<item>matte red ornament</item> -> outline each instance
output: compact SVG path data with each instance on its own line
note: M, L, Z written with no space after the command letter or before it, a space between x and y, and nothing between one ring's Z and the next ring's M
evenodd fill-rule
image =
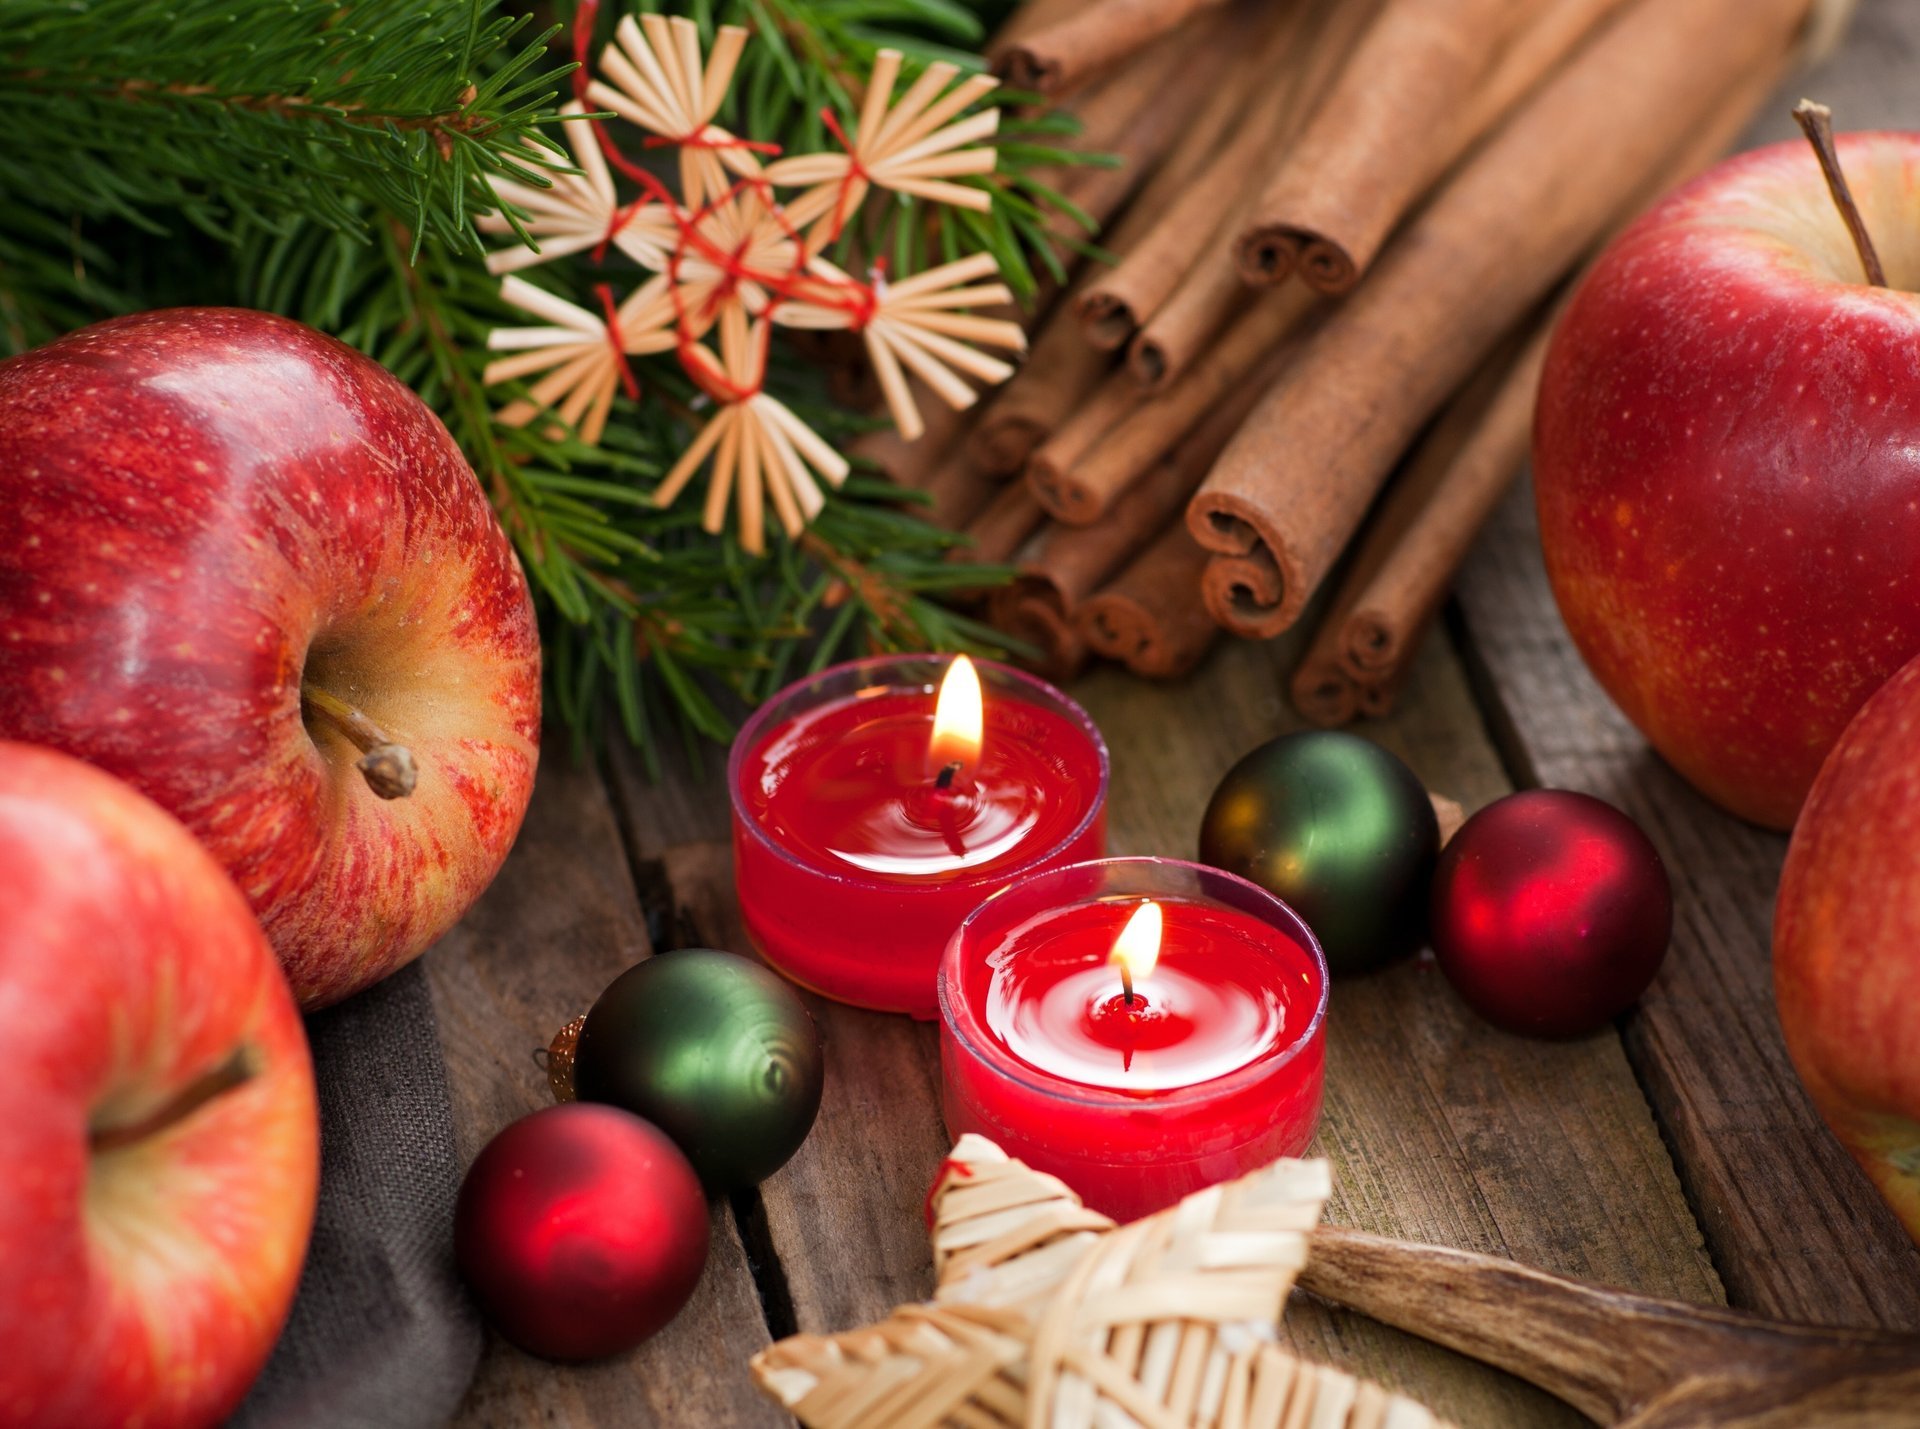
M683 1154L653 1124L610 1105L571 1103L542 1110L509 1125L484 1147L467 1173L455 1211L455 1248L460 1270L489 1318L505 1337L532 1353L561 1360L593 1359L631 1349L670 1322L693 1293L708 1255L709 1225L700 1183Z
M1575 1037L1600 1029L1635 1002L1651 982L1664 957L1671 933L1672 905L1670 882L1655 848L1631 818L1597 798L1565 790L1534 790L1509 795L1475 814L1450 841L1439 862L1431 897L1431 937L1441 967L1465 1001L1490 1022L1511 1032L1542 1037Z

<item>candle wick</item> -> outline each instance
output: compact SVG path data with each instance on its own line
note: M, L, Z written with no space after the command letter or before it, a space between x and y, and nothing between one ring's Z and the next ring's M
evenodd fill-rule
M1129 966L1122 960L1121 965L1121 974L1125 1006L1131 1008L1135 1000L1135 994Z
M946 765L939 773L936 780L936 788L942 791L950 790L956 778L963 771L963 763L956 760Z

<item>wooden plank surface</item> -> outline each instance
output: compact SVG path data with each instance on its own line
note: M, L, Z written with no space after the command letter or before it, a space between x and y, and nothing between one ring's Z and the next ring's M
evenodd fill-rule
M1515 761L1529 781L1585 790L1620 806L1643 826L1659 848L1675 885L1674 943L1661 975L1625 1028L1628 1049L1679 1161L1681 1175L1733 1304L1823 1322L1920 1327L1920 1253L1812 1109L1786 1057L1773 1004L1769 956L1772 900L1787 839L1749 826L1714 809L1659 760L1587 675L1553 606L1539 551L1530 492L1519 490L1483 537L1460 585L1460 601L1489 697L1497 702Z
M1606 1282L1692 1300L1732 1302L1812 1318L1920 1326L1920 1256L1808 1108L1780 1050L1766 967L1771 892L1785 842L1714 813L1653 758L1583 673L1549 602L1525 500L1515 501L1483 540L1463 583L1454 630L1431 637L1397 718L1361 729L1396 750L1435 788L1477 808L1520 780L1591 789L1647 826L1674 873L1679 907L1673 956L1642 1011L1614 1031L1565 1045L1529 1043L1486 1028L1459 1003L1427 957L1335 987L1329 1030L1329 1098L1317 1149L1336 1163L1333 1219L1365 1229L1491 1252ZM931 1027L813 1001L829 1050L823 1117L799 1155L760 1190L715 1208L713 1262L693 1305L640 1352L596 1367L550 1367L493 1342L462 1415L463 1424L702 1425L788 1423L751 1393L744 1361L770 1334L860 1325L930 1287L920 1201L947 1142L939 1119L937 1045ZM465 1152L546 1097L531 1051L658 936L665 947L698 941L745 950L732 890L721 760L651 785L618 749L603 780L550 750L527 832L496 889L429 961ZM1116 761L1110 828L1113 851L1192 856L1199 814L1219 774L1255 743L1295 724L1282 692L1293 644L1225 646L1180 687L1152 687L1104 670L1075 689L1107 731ZM1304 1352L1351 1366L1419 1396L1465 1425L1576 1423L1574 1416L1517 1382L1356 1316L1299 1300L1285 1330ZM1833 104L1843 127L1920 122L1920 4L1865 0L1852 39L1838 59L1792 86ZM1769 116L1765 137L1790 136L1784 112Z
M1669 1160L1616 1038L1610 1033L1574 1043L1539 1044L1499 1033L1471 1015L1425 956L1373 976L1336 982L1329 1009L1328 1107L1316 1150L1334 1160L1335 1191L1328 1218L1371 1231L1507 1255L1576 1275L1702 1302L1721 1297ZM1115 852L1193 855L1201 812L1221 774L1249 748L1298 722L1281 694L1295 651L1284 641L1279 646L1224 646L1187 686L1171 691L1103 671L1078 689L1113 744L1115 779L1111 832ZM1288 1315L1288 1331L1303 1352L1351 1366L1416 1395L1462 1425L1580 1423L1570 1411L1515 1381L1364 1319L1301 1300ZM1396 717L1359 728L1405 758L1428 785L1475 809L1509 789L1457 664L1443 644L1426 649Z
M1720 1292L1648 1111L1613 1033L1573 1044L1534 1044L1487 1029L1461 1005L1427 959L1336 986L1329 1026L1329 1100L1319 1150L1336 1161L1335 1218L1364 1228L1518 1256L1553 1268L1696 1300L1717 1300ZM760 1191L768 1247L798 1329L829 1331L864 1323L931 1288L921 1200L947 1144L939 1121L937 1043L930 1027L814 1001L829 1047L822 1121L800 1154ZM1153 686L1104 670L1076 687L1113 746L1112 851L1192 857L1200 813L1221 773L1257 742L1298 725L1281 693L1291 647L1225 645L1182 686ZM725 843L725 803L717 775L648 784L627 755L614 755L612 782L641 883L670 902L672 935L744 948ZM1516 1381L1367 1320L1302 1300L1286 1328L1305 1353L1353 1366L1421 1396L1464 1424L1575 1424L1578 1417ZM1507 789L1457 663L1440 644L1426 651L1399 718L1366 729L1407 758L1431 784L1475 807Z
M826 1046L826 1079L817 1127L792 1161L760 1188L759 1205L796 1329L815 1333L843 1329L880 1318L900 1302L922 1298L931 1291L931 1255L922 1218L925 1193L948 1146L939 1108L937 1035L932 1024L863 1011L804 992ZM610 766L630 850L641 866L661 868L677 938L750 953L734 893L723 782L717 766L702 780L678 766L668 780L650 784L631 756L617 751Z
M473 911L425 960L446 1059L461 1155L466 1162L501 1127L553 1101L535 1053L618 973L652 952L605 790L595 773L570 767L563 741L549 739L526 827L500 877ZM584 1366L557 1366L527 1355L491 1334L457 1423L510 1429L535 1423L593 1426L791 1425L791 1419L758 1396L744 1375L745 1360L769 1340L745 1251L728 1205L714 1206L709 1264L691 1303L664 1331L631 1354Z

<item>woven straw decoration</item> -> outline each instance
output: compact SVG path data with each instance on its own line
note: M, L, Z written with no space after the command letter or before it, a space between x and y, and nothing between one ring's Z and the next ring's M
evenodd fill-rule
M724 101L748 32L739 26L721 26L712 53L702 65L698 27L691 19L650 14L622 18L614 40L600 55L601 76L588 85L587 98L678 147L683 205L695 211L729 188L728 170L743 177L757 176L761 168L750 147L711 120Z
M871 185L955 206L986 212L992 197L982 190L947 181L993 171L997 152L980 144L998 131L999 110L987 110L954 123L947 122L998 84L991 76L975 75L947 90L960 71L948 62L931 64L895 105L890 103L903 56L897 50L883 49L877 55L849 152L812 154L780 159L768 164L762 174L772 184L806 189L786 209L794 227L811 227L808 246L817 251L832 241L863 202Z
M794 538L825 505L820 482L840 486L850 466L782 403L763 393L768 319L785 326L860 330L899 428L912 440L925 431L906 373L958 409L977 401L974 382L1002 383L1015 369L978 349L1025 350L1019 326L961 310L1012 298L985 254L889 284L857 282L817 255L876 186L977 210L990 208L991 193L950 180L993 170L998 111L956 118L996 84L984 75L960 80L952 64L934 63L893 103L902 56L883 50L867 87L855 143L829 123L848 151L785 159L763 171L757 153L777 149L737 137L712 121L727 97L748 32L723 25L704 58L696 23L650 14L622 20L585 90L587 99L650 132L649 146L677 149L681 180L678 200L624 157L578 102L565 105L567 141L580 173L551 173L551 187L502 178L497 194L524 213L523 231L541 245L489 254L489 270L504 275L565 255L616 248L655 276L605 317L509 276L502 295L548 325L496 330L488 346L511 354L487 365L487 384L539 377L525 396L500 409L499 421L522 426L547 408L589 445L601 440L617 392L638 393L625 357L672 351L719 408L658 486L653 500L665 508L712 462L701 525L717 535L736 500L740 545L754 555L765 550L766 505ZM612 168L634 178L648 196L622 206ZM807 190L787 209L775 199L774 182ZM518 233L502 214L480 219L490 234ZM703 342L718 327L717 351Z
M760 389L766 362L769 329L765 319L750 324L744 308L738 303L725 305L719 317L720 355L699 344L683 350L688 370L722 401L718 411L656 489L653 500L659 508L670 506L711 454L712 468L703 509L703 529L718 534L737 488L740 545L749 553L764 552L765 504L770 498L777 517L790 536L797 536L825 503L813 473L837 487L849 475L849 463L775 398Z
M696 216L691 226L697 240L668 261L668 270L679 283L681 308L688 322L703 332L721 306L736 297L756 316L766 308L770 297L762 285L715 262L714 254L731 255L738 267L776 280L790 277L802 270L804 259L788 228L783 226L758 190L751 190L719 199Z
M494 274L513 272L609 243L647 269L660 271L679 236L677 227L661 202L643 202L621 209L611 173L588 124L577 122L561 125L580 174L548 172L552 187L539 187L504 178L493 182L497 196L532 215L521 226L540 244L537 250L524 244L488 253L487 268ZM497 211L480 216L477 223L482 232L497 235L515 234L515 228ZM566 116L586 113L578 102L569 102L559 111ZM546 150L529 142L529 147L544 155Z
M793 1336L757 1356L752 1366L760 1386L813 1429L935 1429L1439 1429L1425 1407L1334 1369L1302 1362L1275 1345L1277 1321L1331 1186L1325 1162L1281 1161L1123 1228L1086 1209L1064 1184L1010 1159L988 1140L969 1136L956 1145L935 1186L933 1240L940 1287L933 1306L903 1307L878 1326L831 1337Z
M1021 1429L1026 1423L1025 1364L1028 1326L1020 1315L976 1306L904 1306L876 1326L832 1336L796 1335L756 1355L751 1367L762 1389L793 1412L804 1425L849 1429L934 1429L948 1425L977 1429Z
M860 330L896 427L907 440L918 439L925 427L902 368L909 369L955 410L970 408L979 395L959 374L964 373L990 385L1003 382L1014 373L1011 364L983 355L968 343L981 343L1017 353L1026 351L1026 336L1018 323L955 311L964 307L1012 302L1012 294L1002 283L968 286L999 271L992 255L980 254L929 270L896 283L875 282L875 301ZM776 309L775 320L792 327L841 328L853 326L859 316L844 305L827 307L801 303ZM808 271L843 292L852 280L824 259L815 256Z
M943 1304L978 1304L1035 1315L1114 1223L1109 1218L1085 1207L1065 1184L1012 1159L989 1139L971 1133L961 1138L943 1167L932 1196L934 1215L931 1235L937 1284L935 1300Z
M543 409L552 409L588 443L596 442L602 434L615 393L623 379L620 356L668 352L676 346L675 311L667 279L662 274L637 289L615 310L620 339L617 352L606 319L512 275L503 280L502 297L508 302L550 322L551 326L494 329L489 335L488 348L517 354L490 362L482 375L487 385L546 372L525 397L508 404L496 414L500 423L523 426Z

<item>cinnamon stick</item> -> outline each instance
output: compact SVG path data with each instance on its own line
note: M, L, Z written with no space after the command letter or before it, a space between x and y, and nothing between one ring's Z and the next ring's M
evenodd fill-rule
M1014 88L1048 94L1063 92L1106 67L1140 51L1198 13L1219 4L1223 0L1097 0L1079 7L1073 14L1020 37L1007 46L996 62L996 68Z
M1042 591L1056 608L1069 612L1177 520L1181 510L1260 393L1262 373L1255 372L1242 383L1243 388L1221 400L1196 429L1162 456L1143 479L1117 500L1102 519L1090 525L1054 525L1022 565L1022 575L1013 588L1016 596Z
M1732 79L1778 58L1807 14L1807 0L1636 0L1563 70L1520 107L1390 246L1371 276L1326 323L1249 419L1188 509L1189 528L1218 557L1202 582L1209 606L1220 623L1243 634L1270 636L1293 623L1347 541L1406 443L1499 335L1544 294L1606 221L1709 112ZM1246 569L1250 556L1272 578L1254 583Z
M1422 514L1423 501L1401 497L1410 488L1424 493L1433 483L1422 462L1443 468L1454 443L1431 440L1422 447L1422 456L1403 469L1346 562L1346 569L1307 648L1293 674L1289 688L1297 711L1321 728L1347 724L1360 715L1364 681L1371 677L1351 670L1344 661L1344 632L1357 601ZM1497 386L1510 364L1512 345L1508 343L1450 410L1449 416L1462 432L1471 432L1477 413L1485 407L1484 390ZM1444 419L1433 435L1438 436L1448 420Z
M1030 648L1030 654L1015 653L1020 662L1051 681L1069 680L1085 666L1089 652L1085 638L1075 623L1044 600L1029 598L1009 603L994 616L995 627L1014 640Z
M976 463L986 472L1007 477L1021 470L1028 458L1093 391L1111 366L1110 356L1087 346L1073 312L1078 294L1099 275L1089 274L1046 318L1020 372L1004 386L979 415L969 439ZM1101 240L1109 252L1124 256L1153 226L1159 214L1184 185L1194 145L1216 134L1232 117L1218 101L1210 101L1173 150L1137 189L1120 220ZM1155 157L1144 146L1124 152L1125 172L1136 179ZM1244 23L1238 15L1226 17L1214 44L1229 47ZM1145 111L1183 122L1188 117L1181 103L1144 105ZM1095 220L1104 221L1109 213L1084 190L1076 198ZM1210 50L1205 64L1187 67L1186 76L1204 83L1215 67ZM1049 231L1064 239L1065 230L1050 222Z
M1000 488L962 527L969 544L957 550L957 558L982 564L997 565L1006 562L1045 521L1045 512L1020 484L1010 484Z
M1406 477L1405 501L1420 504L1417 521L1399 540L1346 613L1338 639L1341 656L1357 679L1373 678L1405 662L1418 635L1431 618L1475 534L1525 460L1539 380L1551 329L1544 325L1509 366L1491 371L1492 385L1476 380L1441 420ZM1402 498L1398 488L1388 500Z
M1143 480L1116 503L1104 519L1090 526L1048 525L1021 558L1018 578L989 598L988 617L997 628L1043 651L1039 667L1054 673L1077 667L1085 655L1087 628L1076 619L1078 605L1169 529L1180 530L1178 513L1233 433L1260 387L1256 376L1246 401L1224 400L1187 439L1176 444ZM1024 486L1015 488L1033 499Z
M1408 660L1399 663L1392 669L1361 681L1358 688L1358 709L1361 719L1382 719L1391 715L1411 677L1413 662ZM1448 836L1443 825L1443 839Z
M1291 113L1302 78L1332 0L1303 0L1282 11L1265 10L1268 20L1263 36L1245 48L1242 59L1230 67L1221 87L1226 99L1238 101L1209 148L1186 155L1192 167L1180 176L1182 186L1152 216L1152 224L1114 267L1096 276L1076 300L1086 340L1103 349L1119 349L1174 290L1200 249L1195 238L1211 233L1244 192L1246 168L1276 139L1276 131Z
M1089 348L1079 337L1075 319L1064 303L1056 307L1031 346L1024 367L1002 387L981 412L966 442L974 462L984 471L1003 477L1019 472L1031 454L1100 382L1110 364L1107 355Z
M1466 388L1423 441L1406 474L1396 481L1375 524L1400 531L1384 559L1371 562L1373 574L1353 600L1339 638L1343 661L1357 680L1378 680L1410 662L1421 631L1431 621L1475 537L1523 466L1529 445L1535 399L1551 333L1564 304L1563 299L1498 376L1498 361ZM1668 191L1717 160L1735 142L1777 84L1779 66L1740 81L1717 115L1693 134L1684 152L1639 192L1613 225L1615 233ZM1395 506L1414 512L1409 520L1384 519ZM1371 528L1364 540L1373 544L1379 537Z
M1234 266L1231 245L1247 211L1246 177L1272 149L1287 147L1321 104L1339 73L1341 63L1379 6L1380 0L1343 0L1317 33L1292 99L1263 146L1238 155L1231 205L1218 216L1198 254L1166 301L1144 322L1127 353L1129 370L1140 384L1152 391L1164 387L1195 361L1246 302L1245 289Z
M1292 349L1291 340L1314 305L1316 295L1298 283L1261 298L1173 385L1143 401L1127 374L1116 374L1108 380L1114 400L1131 403L1124 417L1083 450L1068 441L1040 446L1028 463L1027 478L1041 502L1057 520L1081 525L1097 520L1227 394L1243 388L1251 373L1262 372L1267 383L1276 380Z
M1297 712L1321 728L1339 728L1359 718L1380 718L1390 714L1411 670L1411 656L1426 628L1424 623L1409 634L1408 657L1383 670L1354 671L1345 659L1342 641L1358 597L1379 557L1363 548L1355 553L1351 571L1289 680L1289 692ZM1391 524L1393 517L1384 511L1381 515Z
M1317 638L1295 669L1289 681L1289 693L1296 712L1319 728L1338 728L1353 722L1359 714L1359 686L1341 663L1331 641L1323 646Z
M907 439L892 423L861 435L850 445L849 453L875 464L881 473L898 485L915 490L926 489L950 452L958 445L965 431L969 414L944 402L916 377L908 375L909 388L923 419L924 429L919 438Z
M1559 0L1531 7L1520 0L1390 0L1312 122L1272 175L1256 208L1235 242L1236 267L1247 283L1277 282L1296 266L1309 284L1332 294L1349 290L1372 261L1391 231L1444 171L1623 1Z
M1118 159L1114 167L1079 166L1042 172L1040 177L1081 209L1099 226L1104 226L1175 151L1187 149L1192 128L1204 125L1216 106L1221 76L1245 50L1254 12L1238 7L1207 15L1167 42L1137 56L1109 78L1059 108L1077 119L1081 131L1061 145L1073 151ZM1059 247L1088 236L1073 215L1056 211L1043 226Z
M1001 482L981 471L972 459L965 443L959 443L949 449L917 489L926 493L932 500L918 512L932 525L950 531L966 529L988 506L1003 489Z
M1084 525L1104 514L1105 506L1097 510L1076 503L1074 489L1065 483L1064 477L1090 451L1127 419L1141 401L1136 387L1123 371L1111 371L1084 401L1031 454L1027 463L1027 483L1055 519L1074 525ZM1141 453L1142 470L1162 453Z
M1029 36L1071 17L1079 11L1084 0L1026 0L1010 12L1000 27L989 40L983 52L990 62L996 63L1004 57L1008 50Z
M1198 595L1199 576L1208 557L1181 525L1170 526L1109 585L1080 604L1074 622L1093 652L1124 661L1131 672L1149 678L1174 679L1192 670L1221 633Z

